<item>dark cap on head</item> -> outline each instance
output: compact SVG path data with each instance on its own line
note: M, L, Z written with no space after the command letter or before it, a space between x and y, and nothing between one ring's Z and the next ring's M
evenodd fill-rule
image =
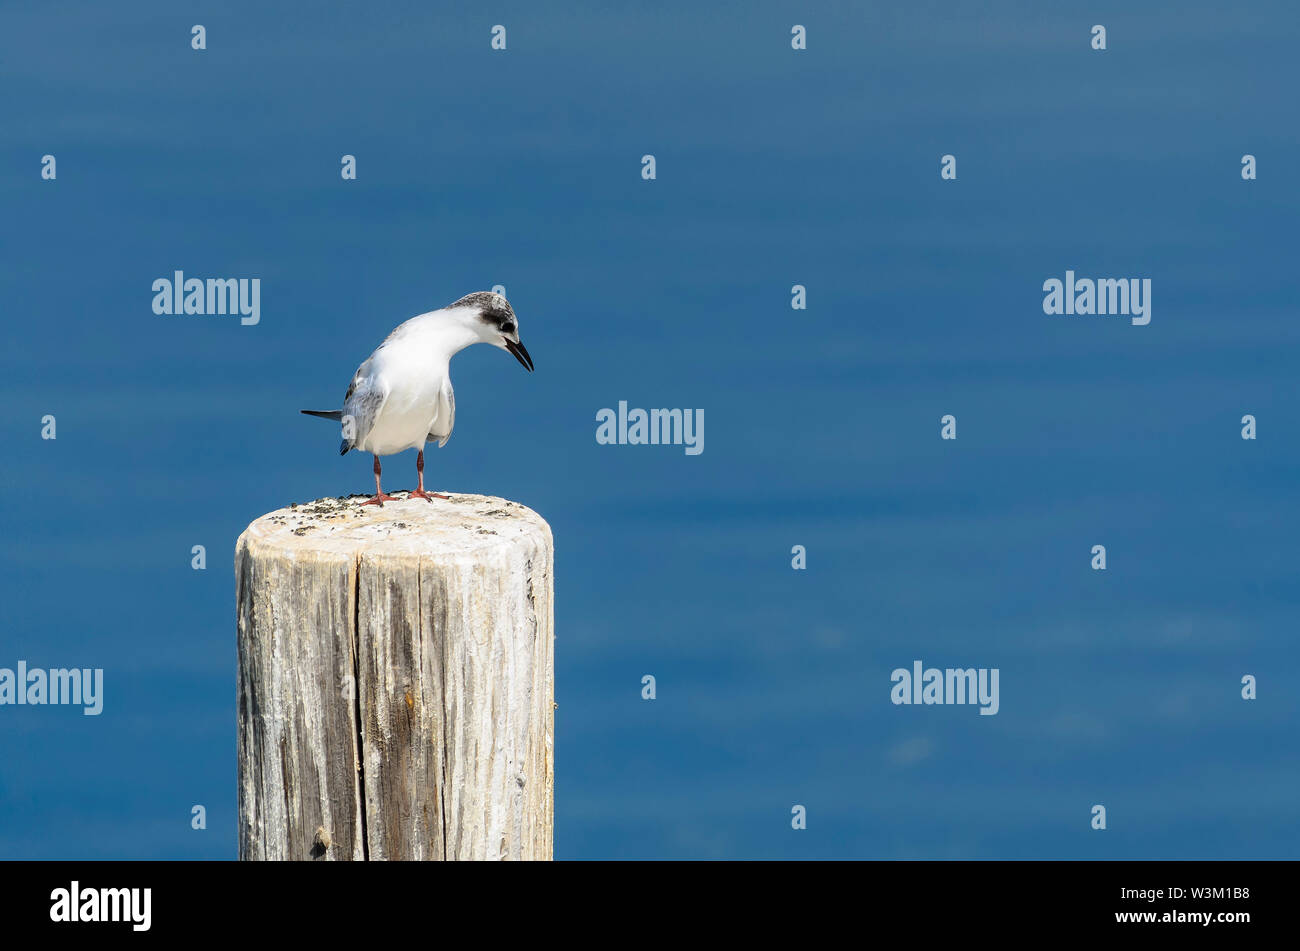
M519 325L512 308L504 296L490 292L476 292L465 296L453 303L449 308L470 308L474 310L481 321L499 333L502 342L498 344L512 354L531 373L534 368L533 360L519 338Z
M514 332L517 328L517 321L510 305L503 296L491 292L481 291L469 294L454 302L450 307L473 307L479 310L483 320L506 333Z

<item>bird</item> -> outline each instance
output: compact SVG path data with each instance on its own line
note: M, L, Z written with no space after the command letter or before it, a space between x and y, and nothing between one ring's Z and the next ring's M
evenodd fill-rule
M455 400L449 373L450 358L472 344L487 343L509 352L531 373L535 363L519 338L519 321L505 296L493 292L473 292L442 308L415 316L396 327L358 368L345 394L342 411L301 410L303 414L342 423L341 456L354 449L374 455L375 496L360 504L380 506L396 499L382 491L380 457L416 448L418 485L407 498L449 498L424 489L424 446L430 440L444 446L452 433L455 415Z

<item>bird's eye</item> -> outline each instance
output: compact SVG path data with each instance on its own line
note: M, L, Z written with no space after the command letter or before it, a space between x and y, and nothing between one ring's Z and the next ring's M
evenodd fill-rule
M500 332L504 334L509 334L515 332L515 326L512 322L506 321L500 327Z

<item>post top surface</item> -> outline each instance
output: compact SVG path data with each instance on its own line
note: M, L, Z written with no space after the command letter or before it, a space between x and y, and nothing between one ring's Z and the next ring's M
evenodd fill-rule
M362 506L365 495L320 499L271 511L252 522L240 537L238 545L259 544L306 553L371 554L448 554L477 551L510 544L522 536L550 540L550 527L537 513L521 504L496 497L471 494L451 494L450 500L409 498L403 492L382 506Z

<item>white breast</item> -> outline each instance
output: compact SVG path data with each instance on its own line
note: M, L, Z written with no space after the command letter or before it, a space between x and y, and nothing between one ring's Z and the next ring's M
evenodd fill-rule
M399 325L359 369L373 386L365 388L365 406L378 405L381 393L383 400L366 431L357 433L356 449L381 455L391 454L411 448L423 448L431 433L443 444L453 428L455 408L449 373L449 361L455 353L476 342L486 342L474 321L477 317L463 308L447 308L417 316Z
M399 347L383 346L375 353L374 372L379 383L387 392L387 396L370 430L357 445L361 450L381 455L391 454L413 448L423 448L430 432L438 421L441 391L447 378L447 363L439 365L436 356L421 348L406 345Z

